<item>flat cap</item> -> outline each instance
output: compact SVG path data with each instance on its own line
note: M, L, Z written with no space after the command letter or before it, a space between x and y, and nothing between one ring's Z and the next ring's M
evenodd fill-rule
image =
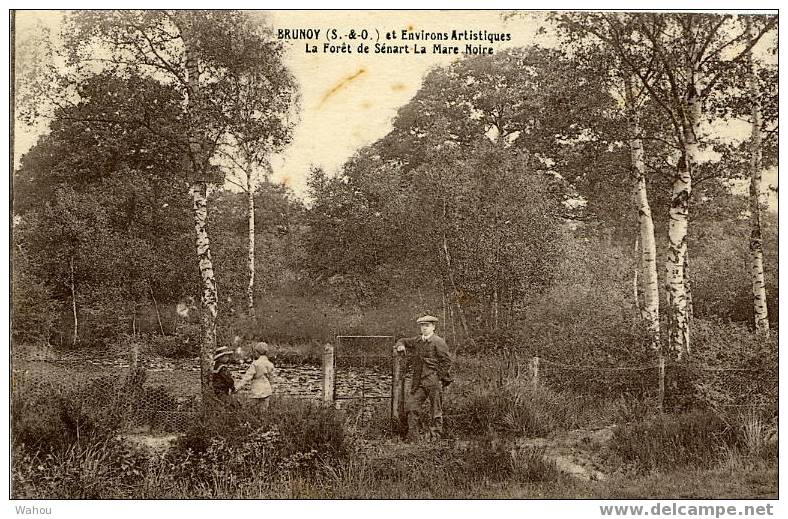
M440 320L438 318L430 315L425 315L423 316L418 318L416 322L417 324L428 323L436 323Z
M224 346L221 346L215 350L213 357L214 362L215 361L224 356L233 354L232 350Z

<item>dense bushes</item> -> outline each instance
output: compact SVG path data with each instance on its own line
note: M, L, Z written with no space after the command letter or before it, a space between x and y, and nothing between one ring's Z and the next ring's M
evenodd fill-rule
M55 312L57 305L51 298L51 292L44 283L36 279L20 268L16 268L12 282L11 326L12 338L15 344L26 343L47 343L52 329L55 323ZM22 255L16 255L15 260L19 259Z
M14 495L18 497L77 498L116 498L154 490L149 488L151 478L162 478L156 485L173 485L180 481L193 487L216 488L217 484L239 484L244 481L265 481L296 473L303 477L310 477L325 464L334 464L345 458L349 451L341 415L334 408L325 408L308 401L276 401L264 415L247 402L190 414L191 426L161 460L150 459L150 453L139 451L120 439L121 421L133 417L140 418L123 398L125 386L107 379L95 379L77 390L55 393L52 386L42 390L33 390L27 385L21 385L13 392L12 413ZM163 388L143 388L139 398L154 398L174 406L175 402Z
M222 461L243 464L260 457L261 468L280 469L293 463L313 467L316 462L342 458L347 452L343 421L335 409L322 407L313 402L293 399L281 400L275 399L267 412L262 413L251 403L244 401L229 407L218 407L209 411L179 440L171 454L174 459L182 458L200 459L203 455L215 461L215 457L220 456ZM241 474L252 475L241 469Z
M26 379L14 381L11 405L13 443L45 452L54 452L65 448L78 441L97 441L111 436L119 427L128 409L130 393L124 381L111 376L83 380L81 385L65 387L54 382Z

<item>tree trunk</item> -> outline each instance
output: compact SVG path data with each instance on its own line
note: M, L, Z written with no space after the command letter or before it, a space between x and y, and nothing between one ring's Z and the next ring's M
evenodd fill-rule
M204 181L193 185L191 191L193 202L197 252L202 283L201 340L201 380L203 392L210 391L213 353L216 347L216 330L215 323L218 310L217 291L212 263L209 238L206 230L207 212L207 185Z
M456 350L457 346L457 337L455 319L454 313L454 309L453 305L449 302L449 317L451 324L452 343L452 347Z
M645 174L644 149L641 137L641 128L637 111L635 96L629 79L626 85L626 99L630 113L631 134L630 145L630 156L633 179L634 197L638 213L638 222L640 249L640 263L643 273L643 306L641 310L641 315L646 324L650 347L654 350L660 350L659 292L656 259L656 245L653 220L647 193L647 188Z
M442 247L443 257L446 267L447 276L452 290L452 298L457 310L464 336L470 339L470 334L464 310L461 305L459 292L456 286L452 270L451 257L448 246L448 241L445 232L443 232L442 239Z
M634 244L635 266L633 270L633 275L632 286L633 298L637 316L642 319L645 319L645 315L640 303L639 274L641 267L639 240L639 235L636 235Z
M684 270L689 216L689 201L691 193L692 169L698 161L698 146L697 133L700 117L700 101L694 79L691 79L685 102L685 107L682 123L682 152L673 181L670 207L669 211L668 246L666 261L666 282L671 315L671 324L669 347L673 355L680 359L690 352L690 336L687 299ZM690 70L690 78L694 78L694 71Z
M251 168L247 173L248 220L248 257L249 279L247 290L248 315L252 318L255 318L254 297L255 269L255 216L254 193Z
M497 284L494 288L493 297L493 330L498 332L499 326L499 290Z
M77 310L76 291L75 286L74 263L73 255L72 255L69 262L70 268L70 287L72 299L73 327L73 332L72 345L76 345L78 338L78 317Z
M148 282L149 290L154 306L156 312L158 325L159 325L161 335L164 336L165 334L163 328L160 312L157 302L153 292L152 285L149 280Z
M447 300L445 288L445 284L441 276L441 285L442 307L443 325L448 331L447 311L446 304Z
M754 320L756 334L760 336L768 336L770 332L769 325L764 274L761 217L762 210L766 207L766 200L761 191L762 169L761 128L762 121L757 78L757 66L750 50L749 55L748 85L749 95L752 105L752 121L750 147L750 182L749 191L751 234L749 247L750 253L751 281L753 298ZM754 39L753 28L748 16L747 23L748 39Z
M187 73L188 92L187 99L187 109L192 117L188 129L189 150L192 181L190 192L193 204L193 214L195 229L197 256L201 276L202 294L200 363L201 367L201 387L204 396L210 394L211 386L212 358L216 345L216 318L218 311L218 298L210 248L210 240L206 229L207 215L207 179L208 157L205 156L204 139L194 128L195 105L199 103L200 93L198 60L196 53L197 43L188 21L181 28Z
M689 328L692 328L694 312L692 288L691 275L689 263L689 252L687 249L684 256L684 278L685 294L687 302L687 320ZM691 353L691 350L688 345L687 353Z
M469 338L470 334L464 310L460 301L460 294L457 288L452 271L451 258L448 248L447 238L444 233L443 240L443 248L444 258L447 270L447 274L450 284L452 292L452 298L453 302L456 307L460 321L461 328L465 337Z

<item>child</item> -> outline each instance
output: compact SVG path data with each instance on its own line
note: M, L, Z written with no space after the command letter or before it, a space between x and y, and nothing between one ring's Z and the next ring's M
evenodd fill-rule
M227 398L236 391L234 381L230 371L228 365L232 359L233 352L229 348L222 346L215 351L214 358L214 366L212 374L212 385L215 394L222 399Z
M274 371L274 366L267 357L268 351L268 345L264 342L259 342L254 345L253 354L256 358L252 363L243 377L235 386L236 391L251 381L251 390L249 398L253 400L261 411L268 408L271 396L273 391L272 382Z

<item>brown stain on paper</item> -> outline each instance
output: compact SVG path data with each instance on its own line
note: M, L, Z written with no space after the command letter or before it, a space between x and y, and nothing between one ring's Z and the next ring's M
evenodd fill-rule
M391 90L395 92L403 91L406 89L406 85L402 83L391 84Z
M341 80L335 85L325 92L318 106L318 109L322 107L326 102L330 98L354 80L366 73L366 68L359 68L356 72L346 77Z

